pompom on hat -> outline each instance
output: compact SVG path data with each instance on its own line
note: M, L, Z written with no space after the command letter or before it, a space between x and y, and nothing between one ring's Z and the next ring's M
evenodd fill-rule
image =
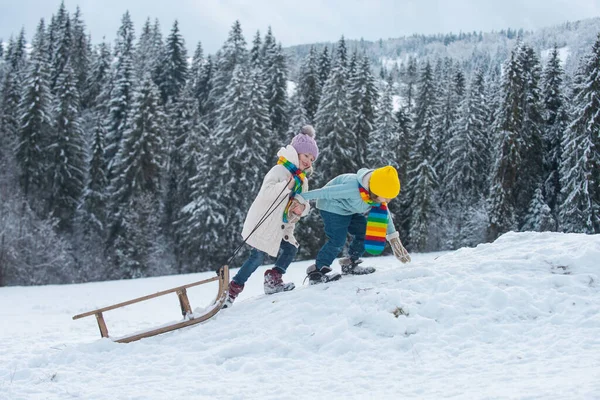
M369 185L369 190L377 196L389 199L396 198L400 191L400 183L396 169L392 166L386 166L374 170L370 178Z
M309 154L313 156L315 160L318 158L319 152L318 147L315 140L315 132L314 128L310 125L306 125L301 128L299 133L293 138L291 144L297 152L299 154Z

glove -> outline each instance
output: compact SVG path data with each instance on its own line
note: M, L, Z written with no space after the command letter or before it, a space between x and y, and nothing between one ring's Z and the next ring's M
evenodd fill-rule
M410 262L411 258L407 251L403 246L399 237L399 232L394 232L385 236L389 242L392 249L394 255L400 262L405 263Z

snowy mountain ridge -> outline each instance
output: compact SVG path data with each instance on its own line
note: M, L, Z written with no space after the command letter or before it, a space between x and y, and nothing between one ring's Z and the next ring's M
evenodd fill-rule
M600 267L600 235L525 232L505 234L492 243L445 253L413 254L413 263L402 265L392 257L370 258L364 261L379 268L374 275L344 278L339 282L315 286L301 286L308 261L293 263L285 277L300 286L292 292L268 296L262 295L262 267L254 274L236 304L204 324L128 344L118 344L98 336L95 319L70 320L77 313L208 277L210 273L71 285L0 288L0 316L4 326L0 333L0 399L161 399L183 397L190 399L277 399L520 398L558 398L591 399L600 397ZM177 319L178 301L174 298L152 301L105 314L110 333L120 335ZM196 311L209 303L216 292L215 286L187 293Z

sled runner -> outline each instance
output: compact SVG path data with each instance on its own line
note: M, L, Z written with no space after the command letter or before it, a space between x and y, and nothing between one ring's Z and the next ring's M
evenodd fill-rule
M184 320L179 322L142 332L133 334L113 340L120 343L126 343L172 331L199 323L207 320L219 312L227 298L229 278L228 266L226 265L219 269L215 277L177 287L109 306L73 316L73 320L95 315L97 320L100 333L102 338L109 338L108 329L104 319L103 313L112 310L172 293L176 293L179 299L181 310ZM211 282L218 280L219 284L218 292L216 297L205 313L199 316L193 314L191 306L187 296L187 289L192 287Z

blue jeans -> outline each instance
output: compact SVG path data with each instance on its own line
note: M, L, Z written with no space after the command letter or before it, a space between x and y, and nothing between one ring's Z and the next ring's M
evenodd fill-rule
M348 255L352 260L357 260L362 256L365 250L365 239L367 220L365 216L361 214L341 215L322 210L320 211L324 224L325 233L328 239L317 255L316 260L316 266L319 270L324 266L331 266L332 263L342 250L346 242L347 234L352 235L352 240L349 246Z
M232 280L243 286L250 276L259 266L263 264L265 257L268 257L268 254L255 248L252 248L250 255ZM277 269L280 273L284 274L291 263L294 259L298 250L295 246L286 241L282 240L280 246L274 269Z

